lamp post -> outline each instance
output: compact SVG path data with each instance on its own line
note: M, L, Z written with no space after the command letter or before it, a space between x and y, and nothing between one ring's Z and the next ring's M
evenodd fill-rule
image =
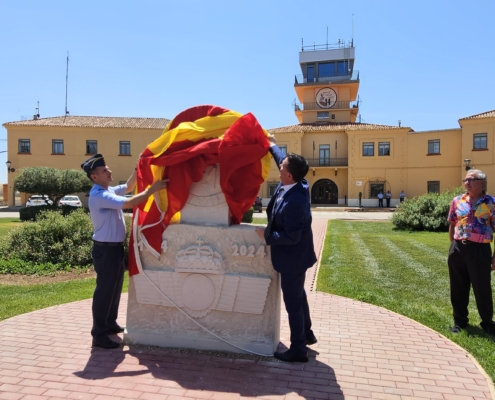
M466 159L464 160L465 164L465 170L468 171L471 169L470 164L471 160L470 159Z
M15 172L15 168L11 168L11 161L7 160L9 161L6 161L6 165L8 170L8 173ZM15 191L12 183L11 189L12 187L13 199L13 204L15 207Z
M7 161L6 164L9 174L11 172L15 172L15 168L11 168L11 163L12 165L11 161Z

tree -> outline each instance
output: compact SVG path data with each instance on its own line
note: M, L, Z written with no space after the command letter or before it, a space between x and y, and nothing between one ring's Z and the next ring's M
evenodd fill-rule
M92 188L92 183L87 176L82 170L64 170L48 167L28 167L20 170L14 179L14 189L26 193L41 194L48 195L55 205L64 195L88 191Z

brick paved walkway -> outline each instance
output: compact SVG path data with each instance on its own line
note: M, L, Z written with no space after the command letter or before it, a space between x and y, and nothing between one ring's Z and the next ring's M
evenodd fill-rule
M409 319L372 305L313 291L308 294L315 331L319 341L310 351L310 362L306 364L281 363L273 358L235 357L162 350L121 348L113 350L91 349L91 339L88 331L91 319L91 299L50 308L12 318L0 323L0 399L116 399L121 398L144 399L235 399L256 397L266 399L441 399L445 400L492 399L490 381L474 360L462 349L437 333ZM320 254L326 226L326 220L314 220L315 243ZM281 340L287 346L289 336L286 315L283 309ZM123 295L120 323L125 323L127 295ZM314 268L308 272L308 290L316 273Z

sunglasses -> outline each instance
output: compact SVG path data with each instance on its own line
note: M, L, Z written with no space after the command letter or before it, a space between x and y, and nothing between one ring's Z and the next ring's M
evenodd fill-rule
M468 179L463 179L462 182L465 183L469 183L467 182L471 183L473 181L480 181L484 179L476 178L466 178Z

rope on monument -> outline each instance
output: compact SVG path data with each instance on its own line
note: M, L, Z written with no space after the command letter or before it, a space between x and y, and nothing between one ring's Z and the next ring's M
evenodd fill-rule
M225 343L233 347L246 352L256 355L266 357L272 357L274 354L263 354L240 347L224 339L208 329L195 320L188 314L183 310L168 296L158 287L155 284L145 272L142 267L141 260L139 254L138 240L134 240L133 246L134 244L135 257L137 265L139 270L148 280L158 292L174 305L177 309L196 325L211 335ZM134 237L137 238L137 227L138 215L134 217L133 225ZM136 207L136 214L139 213L139 209Z

